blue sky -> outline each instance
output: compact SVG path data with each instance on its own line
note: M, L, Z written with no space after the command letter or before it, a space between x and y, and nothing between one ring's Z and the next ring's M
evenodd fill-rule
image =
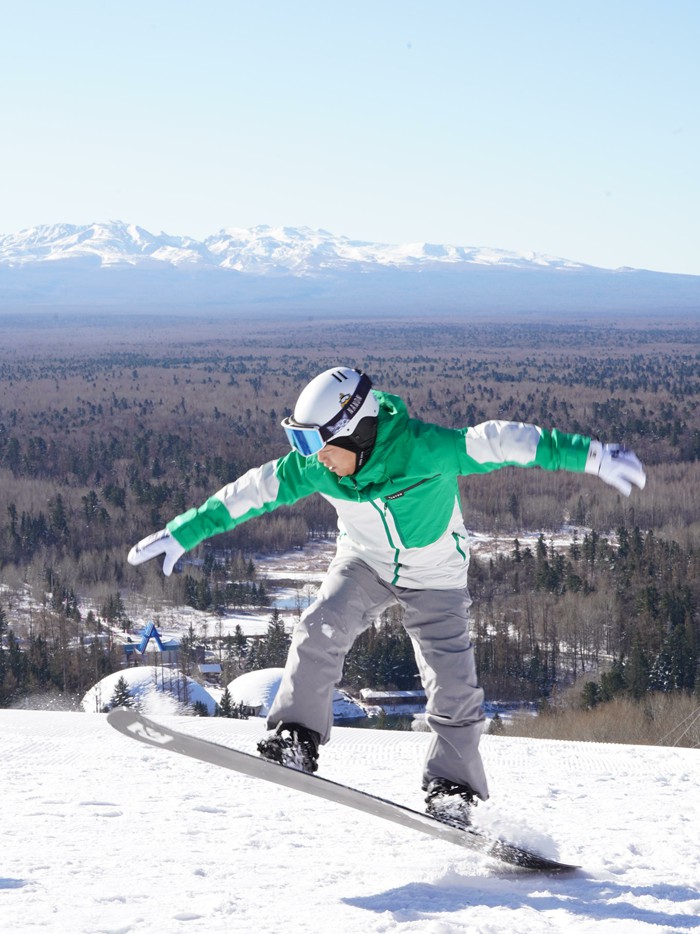
M541 252L608 267L631 266L700 275L700 79L700 3L695 0L479 0L266 0L120 0L26 0L4 5L0 38L0 234L41 224L121 219L157 231L203 237L224 227L263 224L319 227L354 238L391 243L425 241Z

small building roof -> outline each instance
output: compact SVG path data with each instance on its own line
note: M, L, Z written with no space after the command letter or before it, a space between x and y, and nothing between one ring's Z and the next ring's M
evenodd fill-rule
M143 655L149 652L166 652L177 651L181 645L177 639L163 640L155 625L151 620L144 628L139 643L133 642L124 644L124 651L127 656L130 656L137 652Z

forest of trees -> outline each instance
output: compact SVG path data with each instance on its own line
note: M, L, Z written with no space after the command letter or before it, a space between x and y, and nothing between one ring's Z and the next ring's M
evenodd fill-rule
M165 580L154 562L134 570L125 561L129 546L248 469L285 452L280 424L306 380L328 365L344 360L364 367L379 388L400 393L414 416L457 427L493 418L517 419L628 444L649 468L647 489L627 500L591 477L511 469L461 482L465 520L470 530L508 536L516 543L491 560L473 559L474 631L481 677L490 696L530 699L550 695L562 685L580 683L585 703L592 708L621 695L637 698L649 692L694 692L700 683L700 496L700 327L692 321L620 326L562 323L364 322L362 329L309 320L286 330L272 324L228 327L215 340L181 325L145 350L137 334L109 342L87 328L76 341L56 341L49 332L6 329L0 372L0 704L12 703L20 692L52 689L77 694L120 664L112 627L128 628L132 608L142 599L206 611L269 605L267 582L258 578L252 557L257 551L284 551L334 534L335 514L319 496L282 509L199 547L198 563ZM380 621L359 640L345 667L350 687L418 686L409 644L396 616ZM565 546L555 545L552 535L565 527L581 530ZM527 548L520 541L532 530L544 533Z

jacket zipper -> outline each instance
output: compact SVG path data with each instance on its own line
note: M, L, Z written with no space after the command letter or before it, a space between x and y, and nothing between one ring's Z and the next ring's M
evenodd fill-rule
M409 486L399 491L388 495L383 498L385 502L399 498L408 492L426 483L438 478L441 474L437 474L430 477L424 478Z

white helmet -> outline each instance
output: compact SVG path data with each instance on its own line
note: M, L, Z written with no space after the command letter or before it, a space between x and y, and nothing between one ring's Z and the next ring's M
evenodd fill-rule
M306 457L316 453L329 441L359 452L366 453L358 467L366 459L376 437L376 421L379 409L378 401L372 392L370 379L359 370L348 367L334 367L318 375L303 389L296 403L293 416L283 419L282 425L293 448Z

